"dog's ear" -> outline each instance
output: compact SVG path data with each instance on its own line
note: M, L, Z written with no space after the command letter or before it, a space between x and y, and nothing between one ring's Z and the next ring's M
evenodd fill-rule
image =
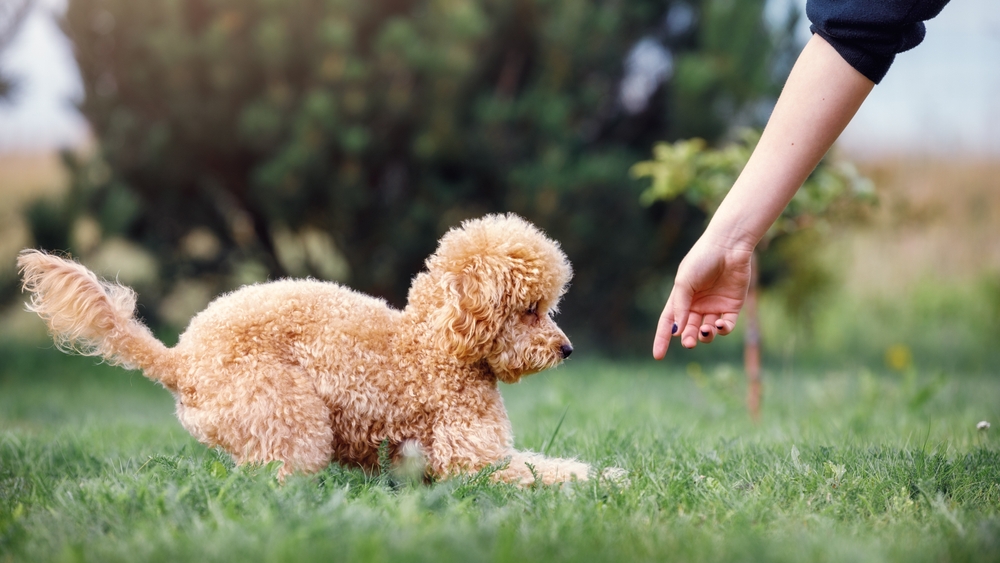
M477 361L485 357L492 346L500 327L502 297L502 274L479 263L474 267L467 267L460 271L443 272L439 279L440 287L444 293L444 304L435 314L433 320L437 333L438 345L456 358L469 362Z

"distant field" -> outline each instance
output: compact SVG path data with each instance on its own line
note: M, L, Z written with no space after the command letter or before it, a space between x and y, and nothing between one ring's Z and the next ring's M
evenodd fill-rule
M57 197L66 191L67 178L58 154L8 154L0 153L0 282L14 274L14 256L22 248L32 243L21 214L24 206L39 198L48 197Z
M844 265L844 279L850 292L854 294L896 295L902 289L927 280L950 283L978 278L985 274L1000 275L1000 161L916 159L912 158L861 164L861 172L875 182L880 198L880 205L867 225L851 227L830 235L834 244L830 259Z
M743 412L741 376L734 368L607 362L575 357L567 366L503 389L519 447L624 467L631 478L626 486L600 482L524 490L491 483L486 476L415 486L334 466L318 475L294 477L279 487L268 468L234 468L227 457L193 442L173 418L170 396L136 374L47 351L16 354L6 347L0 366L0 561L668 561L998 561L1000 550L1000 378L989 376L890 375L862 370L768 376L763 421L753 426ZM979 420L993 420L993 430L976 431Z
M18 208L25 203L39 197L52 196L65 192L66 174L58 155L53 153L31 153L27 154L7 153L0 153L0 210L9 210Z

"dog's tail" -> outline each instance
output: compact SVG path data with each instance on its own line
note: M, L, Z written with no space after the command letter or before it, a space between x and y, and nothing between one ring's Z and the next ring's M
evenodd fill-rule
M134 318L136 296L133 290L119 284L101 280L93 273L77 262L57 257L38 250L27 249L20 253L17 263L23 278L23 289L31 293L31 300L27 309L36 313L45 320L56 344L61 350L91 356L100 356L113 365L121 365L130 369L141 369L147 377L173 390L177 388L177 372L170 350L153 336L149 329Z

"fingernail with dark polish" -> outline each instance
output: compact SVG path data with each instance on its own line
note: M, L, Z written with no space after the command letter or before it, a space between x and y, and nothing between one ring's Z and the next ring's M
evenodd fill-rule
M678 331L678 325L675 323L672 328L672 334L676 334Z
M709 331L701 331L702 336L704 337L708 337L710 333Z

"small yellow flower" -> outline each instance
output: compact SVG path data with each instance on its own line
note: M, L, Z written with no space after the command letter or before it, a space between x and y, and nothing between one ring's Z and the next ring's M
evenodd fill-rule
M887 348L885 355L885 362L888 367L893 370L902 372L910 368L913 362L912 353L909 347L904 344L895 344Z

